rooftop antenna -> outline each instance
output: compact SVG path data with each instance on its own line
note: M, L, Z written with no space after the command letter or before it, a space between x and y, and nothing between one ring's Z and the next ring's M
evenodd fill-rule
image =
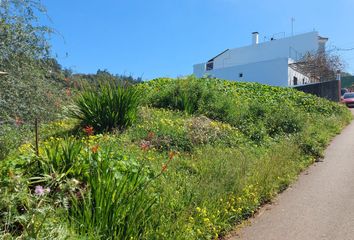
M294 25L295 19L293 16L291 19L291 27L292 37L294 34Z

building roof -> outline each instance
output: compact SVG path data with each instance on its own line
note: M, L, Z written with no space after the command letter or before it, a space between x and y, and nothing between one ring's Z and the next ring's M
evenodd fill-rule
M230 50L228 49L225 50L214 57L207 62L211 62L216 58L220 56L226 52Z

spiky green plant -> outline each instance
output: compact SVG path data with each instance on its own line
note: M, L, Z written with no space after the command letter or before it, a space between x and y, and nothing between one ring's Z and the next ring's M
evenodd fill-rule
M119 174L110 163L109 155L102 155L102 159L92 159L97 165L91 165L90 176L87 189L72 197L72 202L69 213L71 223L77 233L88 239L143 239L146 233L152 214L151 206L155 203L155 198L149 195L146 188L149 182L141 168L134 171L130 171Z
M132 124L136 120L138 107L139 105L140 99L138 91L134 87L121 85L114 83L106 82L95 88L86 88L75 101L75 107L72 111L74 117L80 120L82 126L92 126L95 132L100 132L111 131L115 129L122 130Z

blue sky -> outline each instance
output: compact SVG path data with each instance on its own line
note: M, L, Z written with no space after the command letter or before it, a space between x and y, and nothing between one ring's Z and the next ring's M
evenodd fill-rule
M93 73L100 69L108 69L111 73L131 75L145 79L150 79L158 77L174 77L192 74L192 64L204 62L225 49L243 46L251 43L251 32L256 31L260 32L260 41L279 32L279 36L291 34L291 17L295 18L294 33L302 33L314 30L319 31L322 36L329 37L328 47L348 48L354 48L354 0L324 0L320 1L302 0L293 1L279 0L140 0L62 0L58 1L48 0L41 0L47 8L51 20L50 25L59 33L51 37L53 52L58 58L59 63L77 73ZM339 53L347 63L347 71L354 73L354 51L340 51Z

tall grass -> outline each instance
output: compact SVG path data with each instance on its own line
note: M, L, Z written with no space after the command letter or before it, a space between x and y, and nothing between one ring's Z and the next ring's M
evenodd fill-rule
M97 162L97 165L91 165L90 176L88 183L88 189L80 192L77 196L73 196L72 204L69 213L71 222L78 234L89 239L102 239L106 240L111 239L141 239L145 234L149 220L152 215L151 207L155 202L155 198L147 193L146 187L148 180L142 170L131 171L120 174L109 163L109 159L103 157L102 160Z
M111 131L115 129L121 130L132 124L136 120L138 107L140 99L138 91L134 87L121 85L114 83L106 82L95 88L86 88L75 101L75 107L72 111L73 116L81 121L81 126L89 126L93 127L94 131L97 132Z
M164 88L159 89L156 95L153 95L153 99L151 99L151 105L155 107L175 109L187 112L187 113L192 114L197 113L202 105L213 100L215 100L216 96L213 91L211 91L206 84L202 84L200 79L196 79L195 77L189 77L188 80L182 80L175 84L172 84Z

